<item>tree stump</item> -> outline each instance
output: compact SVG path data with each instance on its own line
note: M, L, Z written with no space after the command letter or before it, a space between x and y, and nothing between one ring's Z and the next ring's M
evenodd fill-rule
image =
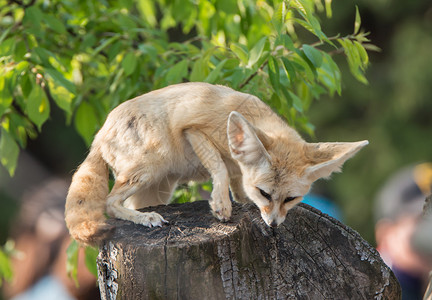
M270 228L262 221L258 209L252 205L233 204L233 214L230 222L221 223L212 216L207 201L200 201L192 203L179 204L149 208L141 211L156 211L171 223L160 228L148 228L126 221L113 219L108 221L116 226L115 235L101 246L98 259L99 283L102 299L330 299L401 299L400 287L392 271L384 264L377 251L361 238L358 233L334 219L305 204L298 205L288 213L286 221L277 228Z

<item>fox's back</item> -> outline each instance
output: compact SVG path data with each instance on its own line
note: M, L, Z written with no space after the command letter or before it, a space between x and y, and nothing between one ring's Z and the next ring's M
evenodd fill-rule
M257 98L251 95L235 91L230 88L223 86L196 82L198 83L186 83L174 85L145 94L137 98L137 103L139 106L139 110L143 112L148 111L156 116L160 115L167 118L168 124L173 131L181 130L182 131L191 127L215 127L223 124L226 126L226 121L230 112L241 110L245 111L260 110L271 112L270 108L263 103Z
M144 153L155 153L156 155L175 158L184 155L185 149L184 131L188 129L195 129L205 133L212 141L219 150L223 156L229 156L229 152L226 134L227 121L229 114L233 111L238 111L251 123L273 137L299 138L298 134L284 123L270 108L255 96L235 91L227 87L202 83L183 83L153 91L122 103L109 114L104 125L95 138L94 145L100 144L106 161L115 169L115 165L128 163L128 157L139 157ZM114 151L119 148L126 160L120 160Z
M229 113L237 110L253 123L259 122L264 117L275 117L270 108L254 96L232 90L231 88L203 83L183 83L156 90L127 101L121 104L110 113L101 131L106 133L132 129L136 126L145 131L150 130L174 138L179 138L183 131L189 128L202 129L207 129L226 131L226 123Z

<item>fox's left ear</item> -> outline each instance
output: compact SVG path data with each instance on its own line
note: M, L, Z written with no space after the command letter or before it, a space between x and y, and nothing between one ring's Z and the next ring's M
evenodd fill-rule
M305 157L309 160L311 165L306 168L304 175L309 181L314 181L320 178L325 178L329 176L334 172L340 172L342 166L344 162L356 154L361 149L370 143L366 140L365 141L345 143L309 143L305 145Z
M232 157L241 163L247 165L257 165L268 162L270 161L270 157L263 144L263 142L267 142L268 138L265 134L257 129L244 118L239 112L232 111L229 116L227 126L227 133L230 152Z

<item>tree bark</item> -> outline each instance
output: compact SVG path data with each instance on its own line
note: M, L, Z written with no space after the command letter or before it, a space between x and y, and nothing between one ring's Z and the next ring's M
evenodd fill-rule
M233 215L229 223L221 223L212 216L207 202L200 201L192 203L163 206L143 210L155 210L171 223L160 228L148 228L125 221L113 219L109 221L117 227L114 236L101 246L98 259L99 283L102 299L381 299L401 299L400 287L392 271L384 264L377 251L361 238L358 233L334 219L305 204L301 204L289 211L285 222L277 228L270 228L263 222L257 209L252 205L233 204Z

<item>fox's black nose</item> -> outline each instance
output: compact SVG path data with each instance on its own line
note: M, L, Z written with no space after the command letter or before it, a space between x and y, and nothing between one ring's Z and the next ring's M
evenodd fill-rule
M272 221L270 225L272 227L277 227L278 225L276 221Z

